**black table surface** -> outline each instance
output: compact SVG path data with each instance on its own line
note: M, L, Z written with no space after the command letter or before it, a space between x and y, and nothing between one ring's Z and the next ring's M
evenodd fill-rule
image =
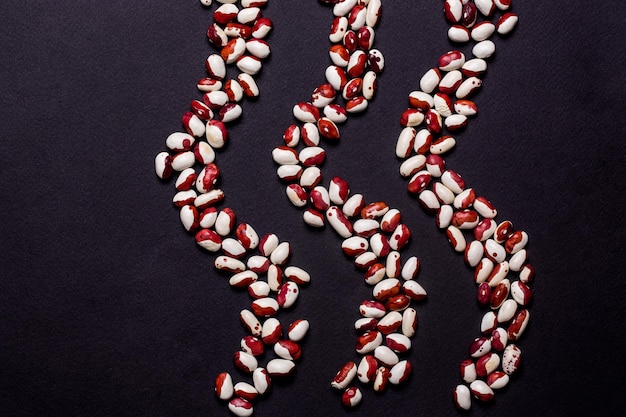
M172 200L174 184L155 177L154 156L165 148L165 137L181 128L180 119L192 100L201 98L195 83L205 75L204 59L215 51L204 36L212 15L198 1L98 2L4 0L0 5L0 169L2 204L0 223L0 416L229 416L226 405L214 397L214 376L229 370L236 381L248 378L234 368L232 358L244 333L237 314L251 302L247 294L230 289L227 276L214 270L213 260L182 227ZM468 184L498 207L498 218L529 234L529 259L536 269L530 324L519 344L524 356L520 370L489 405L474 403L469 416L530 416L623 415L624 401L624 249L625 138L624 5L619 2L514 2L512 8L521 18L511 37L495 37L497 49L475 100L480 112L457 137L457 147L445 160ZM275 22L268 40L273 51L257 79L262 93L257 101L243 103L244 117L230 129L229 144L216 155L226 199L220 207L230 207L261 234L273 232L293 246L290 263L306 269L313 277L296 304L281 320L308 319L312 324L293 378L274 384L270 394L254 404L256 416L456 416L451 392L460 381L458 366L478 332L482 310L477 305L471 271L406 188L394 150L408 93L418 88L421 75L436 64L439 55L456 47L447 40L441 1L387 0L374 44L384 53L386 66L378 81L378 93L366 112L341 125L342 139L328 149L323 178L340 176L369 201L384 201L400 210L413 233L406 253L417 256L423 264L418 279L428 292L428 300L417 305L420 324L409 356L414 372L408 383L379 394L363 386L364 399L356 410L346 410L329 382L344 361L357 359L353 326L359 302L372 296L360 273L340 250L341 239L331 230L311 230L286 198L270 153L293 120L292 107L325 80L331 9L314 0L295 2L273 0L263 12Z

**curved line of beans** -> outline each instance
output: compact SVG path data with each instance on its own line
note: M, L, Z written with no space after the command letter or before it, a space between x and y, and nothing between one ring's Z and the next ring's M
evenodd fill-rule
M446 168L443 156L457 144L451 133L461 131L477 112L476 104L469 99L480 89L488 58L495 52L492 34L507 35L516 27L518 16L510 11L510 0L444 0L444 14L450 25L448 37L455 44L475 43L472 49L473 58L468 60L460 50L449 51L439 58L438 66L427 71L420 81L420 89L409 93L409 108L400 116L401 130L396 147L396 156L401 159L400 174L409 180L408 191L416 195L425 211L435 214L437 226L442 229L456 252L463 253L466 264L474 270L474 279L478 286L477 301L487 310L481 321L481 335L470 344L469 358L460 363L461 377L466 384L459 384L454 391L454 402L459 409L469 410L472 396L483 402L494 400L494 389L504 388L519 365L522 352L515 343L526 329L530 316L527 307L532 295L529 285L534 277L534 269L527 261L527 233L513 228L511 221L495 222L497 211L489 201L469 187L458 173ZM363 356L360 362L346 361L331 382L331 386L342 391L342 403L348 407L356 406L362 399L361 389L351 385L355 378L365 384L372 384L375 391L383 391L389 382L398 384L406 380L411 372L411 363L398 357L409 351L417 322L416 311L409 307L410 301L422 299L427 293L414 280L419 269L419 261L413 256L402 266L398 251L410 237L410 231L400 223L400 212L379 201L366 206L360 194L350 195L348 183L340 177L333 178L327 188L321 185L322 173L319 167L327 158L319 140L336 141L340 136L337 124L346 121L349 114L365 111L376 90L376 78L385 66L381 52L372 48L381 5L380 0L320 0L333 6L334 19L329 36L332 45L329 51L332 63L326 70L327 83L315 89L309 102L297 103L292 112L300 124L289 125L283 137L285 144L274 149L273 156L280 179L290 183L285 191L293 205L304 209L303 218L309 226L320 227L327 223L344 239L342 247L346 254L355 257L355 265L365 270L365 282L374 285L373 300L363 302L359 308L363 317L355 322L359 335L355 350ZM518 279L509 278L510 271L518 273ZM344 99L343 106L334 101Z
M408 379L412 371L411 364L407 358L418 323L417 311L411 305L426 298L426 291L416 280L420 265L418 258L413 256L402 261L401 253L411 236L409 228L402 222L400 211L381 201L366 203L364 195L351 192L348 182L341 177L332 177L327 187L322 184L323 176L320 167L325 163L326 153L320 142L337 142L341 135L338 125L347 121L349 115L365 111L376 92L378 75L384 70L384 58L382 52L373 47L376 27L381 15L381 0L346 0L342 1L320 1L332 5L333 19L329 35L331 64L325 71L326 82L314 89L309 101L297 103L293 108L293 115L297 121L286 129L283 136L284 144L272 150L272 157L278 166L276 175L286 184L287 197L293 205L303 210L303 219L310 227L321 228L327 224L343 239L342 250L364 274L364 282L372 286L372 299L363 301L359 306L361 317L354 324L358 334L355 351L361 356L359 363L348 359L331 380L331 386L341 392L341 401L348 408L359 404L363 395L360 388L353 384L355 378L379 392L384 391L388 384L400 384Z
M302 318L284 326L279 319L280 312L295 307L301 288L310 282L311 277L304 269L288 263L293 251L288 241L281 242L276 234L270 233L260 237L250 224L238 221L235 211L227 207L217 209L225 197L224 191L218 187L220 171L215 161L217 154L226 144L229 138L227 126L242 115L243 109L239 103L244 99L253 99L260 94L254 77L262 68L262 61L270 55L270 45L264 40L272 29L272 21L261 13L269 0L241 0L239 7L236 0L219 0L220 5L213 12L213 23L209 25L206 34L210 43L220 51L212 54L204 61L208 76L198 80L197 88L203 95L201 100L191 100L189 111L182 115L182 125L185 130L170 134L166 140L167 151L160 152L155 158L155 170L158 177L165 181L176 175L174 205L178 208L182 225L195 239L198 245L209 252L217 254L214 263L216 269L230 276L228 284L234 288L247 290L252 300L248 308L241 310L239 317L246 332L233 359L236 368L250 377L250 381L234 382L230 373L222 372L215 379L216 396L225 402L232 413L239 416L253 415L253 401L269 391L273 378L285 378L294 373L296 363L302 352L300 344L308 332L309 322ZM235 66L238 73L236 77L228 79L227 70ZM212 6L212 0L201 0L202 6Z

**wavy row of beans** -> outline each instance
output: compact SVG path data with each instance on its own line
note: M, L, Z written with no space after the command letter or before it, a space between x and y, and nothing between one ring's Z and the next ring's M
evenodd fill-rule
M250 224L238 220L235 211L228 207L218 208L225 198L225 192L219 188L220 171L215 161L217 154L229 140L228 125L241 117L243 110L240 103L245 99L253 99L260 94L254 76L261 71L263 61L272 51L265 39L274 26L271 20L261 14L269 0L241 0L241 2L222 0L213 12L213 21L206 33L210 43L220 52L209 55L205 62L207 76L200 79L197 86L202 95L202 100L191 100L190 109L182 115L183 131L174 132L166 138L166 150L155 157L155 171L163 181L176 176L173 204L180 209L180 219L185 229L194 236L199 246L216 255L214 262L215 268L229 276L229 284L233 287L247 292L251 299L250 306L240 311L240 320L245 332L238 349L233 356L234 366L249 379L236 382L230 373L222 372L216 377L215 388L217 397L226 402L230 411L237 416L252 416L254 399L269 392L273 378L283 378L292 374L302 351L300 346L309 329L309 322L303 318L288 324L280 322L280 312L292 308L299 298L300 288L310 282L310 276L303 268L288 264L292 254L291 245L272 233L260 236ZM236 67L237 76L228 78L228 70ZM207 7L213 5L211 0L202 0L202 4Z
M460 175L447 167L442 156L455 146L454 132L461 130L477 112L476 104L470 99L482 86L482 77L487 68L487 60L495 53L495 43L490 39L495 35L508 36L518 23L518 16L510 10L511 0L445 0L443 13L450 24L448 36L451 41L460 45L472 42L471 56L468 60L460 49L448 52L439 57L438 66L427 71L420 80L420 88L409 94L410 107L400 118L404 127L398 137L396 155L404 160L400 173L409 180L408 191L418 195L420 204L426 211L435 215L437 226L445 232L454 250L463 254L465 263L474 270L473 277L477 287L477 302L486 309L480 324L480 335L470 345L468 358L460 363L460 374L464 382L454 389L454 402L459 409L469 410L472 397L484 402L493 401L495 390L504 388L520 366L521 350L516 343L525 331L530 317L528 306L532 297L530 285L534 278L534 268L528 261L527 245L529 236L522 230L516 230L510 220L496 221L497 211L490 201L468 186Z
M408 356L418 322L417 310L412 305L426 298L426 291L416 280L420 267L419 259L414 256L403 259L401 254L412 234L403 222L401 212L382 201L367 202L362 194L352 192L346 179L335 176L325 183L321 168L326 158L324 143L336 143L341 137L339 126L352 114L364 112L376 93L378 75L384 71L384 55L373 47L375 40L375 28L381 19L381 0L322 1L332 6L333 19L328 37L331 43L329 50L330 64L325 71L325 83L314 88L309 101L298 102L293 108L293 115L297 122L289 126L284 132L282 145L275 148L272 153L280 180L287 183L286 194L292 204L303 210L303 219L310 227L319 228L329 225L343 240L341 247L346 256L352 259L357 269L363 271L365 283L372 286L372 297L362 302L358 309L360 316L354 323L357 334L355 349L360 358L356 361L349 357L331 380L331 387L341 392L341 401L347 407L355 407L362 401L363 393L355 383L357 379L364 385L371 385L374 391L381 392L390 384L401 384L408 379L412 371Z
M380 200L367 204L361 194L352 193L346 180L334 176L325 188L321 168L327 156L320 143L340 140L339 126L351 114L365 111L376 92L378 75L384 70L384 56L373 45L381 10L381 0L319 0L332 6L334 18L329 35L331 64L325 72L326 83L315 88L309 101L296 104L292 112L297 122L285 129L283 144L272 151L279 179L287 183L286 194L293 205L302 209L305 223L316 228L329 224L343 239L342 250L364 274L364 281L373 286L372 299L361 303L355 326L358 333L355 351L362 356L358 364L349 359L331 380L331 386L341 391L344 406L355 407L363 397L353 380L372 385L375 391L383 391L388 383L399 384L407 380L412 370L407 357L417 325L417 313L411 304L425 298L426 292L416 280L420 264L415 255L402 262L400 253L412 234L401 221L401 213ZM212 252L222 252L215 260L215 267L230 274L230 285L247 289L253 300L250 309L242 310L240 317L247 332L234 359L237 368L252 376L252 382L233 383L231 375L223 372L216 379L216 393L236 416L252 415L254 399L268 391L272 377L290 376L301 353L299 344L309 328L306 320L295 321L285 332L277 316L280 310L294 306L300 289L311 277L301 268L286 265L291 253L290 245L271 233L260 238L248 223L236 224L235 212L229 208L217 209L225 194L218 188L219 170L214 162L215 152L224 146L228 138L227 124L241 116L240 100L260 94L253 77L261 68L271 49L263 39L272 30L272 22L260 13L268 0L242 0L240 9L233 0L218 0L221 5L213 12L214 22L207 31L208 38L221 53L208 56L205 66L209 76L200 80L197 87L204 93L202 100L194 100L181 120L186 132L175 132L165 141L169 150L156 156L156 174L164 180L178 172L174 201L186 230L195 233L197 244ZM473 268L480 304L489 308L481 323L481 336L471 344L469 358L460 364L464 383L456 387L454 397L457 408L470 409L472 395L483 402L493 399L493 389L503 388L519 365L521 352L514 343L525 330L529 316L526 306L532 297L528 286L535 273L526 256L527 233L514 230L511 221L495 223L496 211L489 201L465 185L460 175L446 167L442 156L456 145L450 133L461 130L478 110L471 98L480 87L487 60L496 49L490 38L494 33L505 35L513 30L518 16L509 12L510 2L490 1L445 0L444 13L451 25L447 35L453 43L475 42L469 61L459 49L441 55L437 67L427 71L420 81L420 89L409 94L409 107L399 118L403 128L397 141L396 155L404 160L399 173L409 180L408 191L418 195L421 206L435 214L438 227L444 229L455 251L464 253L465 262ZM257 361L270 346L276 355L262 368ZM240 72L236 78L226 79L226 66L235 65ZM517 281L508 276L511 271L519 273ZM495 24L491 21L498 11L502 12ZM211 6L211 0L203 0L202 5Z

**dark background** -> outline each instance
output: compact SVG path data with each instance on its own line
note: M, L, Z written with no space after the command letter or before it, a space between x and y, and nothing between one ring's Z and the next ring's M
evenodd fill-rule
M239 380L231 359L244 333L236 314L249 303L247 294L234 292L212 265L214 257L199 249L182 228L171 202L173 182L161 183L154 174L153 159L170 133L181 129L180 117L192 99L201 97L194 86L204 72L204 59L213 52L204 35L211 16L197 1L101 2L3 0L0 6L0 195L0 416L214 416L230 414L213 392L215 374L228 369ZM624 245L625 109L624 54L626 11L622 2L564 2L513 2L521 21L512 36L496 40L497 50L476 100L480 114L458 138L457 148L446 160L470 185L497 205L499 217L530 234L530 260L537 270L529 329L519 343L524 355L521 370L490 406L474 404L470 416L624 415ZM455 416L451 393L459 380L457 368L477 332L482 311L476 306L471 272L406 190L394 153L399 114L407 107L406 94L419 87L419 77L450 49L440 1L387 0L375 42L387 59L377 96L366 113L343 126L341 144L330 148L324 176L341 175L369 201L383 200L400 209L414 233L407 254L417 254L423 265L419 280L429 293L428 301L418 306L420 325L410 357L415 373L408 384L377 395L367 388L360 408L347 412L328 383L345 360L354 359L352 322L358 317L357 304L371 294L358 272L339 250L341 240L331 231L309 231L286 198L269 153L292 120L291 107L324 81L331 11L315 1L272 1L263 13L276 23L269 39L273 52L258 79L261 99L244 103L244 117L231 131L231 142L217 157L228 206L261 234L275 232L294 247L291 263L305 268L314 278L286 320L305 316L312 324L293 382L277 384L255 407L256 416Z

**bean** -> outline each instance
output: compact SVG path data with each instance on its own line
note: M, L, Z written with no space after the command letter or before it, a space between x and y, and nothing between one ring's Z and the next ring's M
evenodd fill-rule
M245 95L250 98L259 97L259 89L254 78L250 74L244 73L240 73L237 77L237 79L242 88Z
M226 64L230 64L234 63L240 59L246 51L246 42L242 37L238 37L230 40L222 47L220 54L222 58Z
M475 239L482 242L490 238L495 232L497 227L496 223L492 220L487 218L480 221L474 230L474 235Z
M484 16L489 17L492 15L495 10L495 5L494 0L474 0L474 2L479 12L483 14Z
M471 407L471 394L470 390L467 386L463 385L457 385L454 391L454 401L457 408L461 410L469 410Z
M271 377L284 377L288 376L292 374L295 368L295 364L290 360L280 358L276 358L269 361L266 366L266 370Z
M461 377L465 382L470 383L477 379L476 371L476 367L474 361L470 359L466 359L461 362L459 369Z
M248 270L234 274L229 280L229 285L233 287L240 288L246 288L258 280L258 276L255 272Z
M278 302L274 298L268 297L267 297L254 300L251 305L251 308L255 315L259 317L268 317L275 316L280 308Z
M396 278L400 276L401 266L401 257L400 253L395 250L389 253L386 258L385 267L386 273L389 278Z
M287 242L281 242L272 252L270 255L270 259L271 263L279 266L285 264L291 254L291 245Z
M475 93L482 85L482 80L476 77L469 77L459 84L456 90L456 94L457 99L465 99L469 97Z
M496 26L491 22L487 21L483 21L474 26L471 31L471 37L474 41L479 42L484 41L490 38L496 30Z
M223 122L216 120L211 120L207 123L206 130L206 134L207 142L214 148L222 148L226 144L228 137L227 130Z
M343 213L349 218L353 217L360 213L365 204L363 194L354 194L345 202L342 208Z
M496 313L493 311L489 311L484 314L481 323L481 333L485 334L489 334L493 332L497 328L498 324Z
M432 154L439 155L446 153L450 151L455 147L456 143L456 139L449 135L444 135L431 144L430 151ZM448 127L450 131L455 130L459 130L457 129ZM446 118L446 122L449 119L454 116Z
M511 284L511 293L513 298L519 305L523 306L527 305L530 301L532 297L532 293L530 289L526 284L521 281L516 281Z
M465 55L461 51L457 50L452 50L440 56L438 62L438 68L443 71L451 71L459 69L465 62Z
M370 0L367 6L366 25L370 27L375 27L378 23L380 18L382 6L381 4L381 0Z
M259 392L252 385L242 381L243 382L237 382L234 387L235 391L235 395L249 401L253 401L257 397L259 396Z
M406 336L400 333L391 333L386 336L386 345L393 351L401 354L409 351L411 347L411 343L410 339Z
M472 54L477 58L486 59L492 56L495 51L495 44L489 39L476 43L472 49Z
M352 361L348 361L343 365L333 378L331 382L331 387L335 389L342 390L346 388L353 380L357 373L357 367L356 363Z
M519 311L512 321L507 330L508 339L512 341L517 341L521 336L525 330L528 324L530 318L530 314L527 308Z
M504 323L509 321L515 316L517 309L518 305L516 301L512 299L508 299L502 303L497 314L497 319L499 323Z
M458 69L454 69L449 72L441 79L439 83L438 88L441 93L448 94L453 94L464 83L463 78L463 74ZM465 59L463 59L458 66L460 68ZM462 98L464 97L459 97L457 92L457 98Z
M391 349L387 346L383 345L379 345L374 350L374 357L378 362L387 367L391 367L398 363L399 361L398 355Z
M264 281L256 281L251 283L248 287L248 292L251 297L255 299L267 297L270 293L270 288L268 283Z
M353 231L352 224L348 220L341 210L341 209L336 206L330 206L326 212L326 217L329 223L338 234L343 238L348 238L352 236Z
M277 295L277 300L279 307L287 309L293 306L298 298L299 294L299 289L297 283L290 281L283 284L280 288Z
M513 30L517 24L518 20L518 16L514 13L506 13L499 18L496 24L496 28L497 32L501 35L506 35L513 31Z
M454 212L454 209L449 205L441 205L436 214L436 226L442 229L446 229L451 223Z
M373 384L373 389L377 392L381 392L385 390L388 383L390 374L389 369L383 366L378 366Z
M490 306L492 309L496 309L500 308L507 298L509 294L511 286L509 279L504 279L494 287L490 297Z
M253 415L253 405L248 401L240 397L236 397L229 401L228 406L229 410L236 416L241 417L247 417Z
M413 308L407 308L402 314L402 325L401 323L402 334L408 337L413 337L416 331L418 323L418 316L416 310Z
M441 80L441 74L438 68L432 68L424 74L420 80L420 89L426 93L432 93L439 84Z
M484 250L483 246L481 242L477 240L472 240L466 247L464 254L464 259L468 266L472 267L476 267L482 258L483 254L484 254Z
M252 28L251 37L259 39L262 39L266 37L268 33L272 30L273 26L273 22L268 18L262 17L256 21Z
M179 216L184 228L188 231L195 231L199 226L199 216L198 211L196 207L192 205L184 205L179 212Z
M486 258L482 258L478 265L476 267L474 273L474 279L477 284L481 284L481 283L486 281L491 275L495 267L493 261L485 257Z
M418 258L413 256L408 258L403 266L401 271L401 275L404 280L412 280L416 278L419 272L420 266L420 262Z
M220 236L216 233L209 229L202 229L195 234L196 243L203 248L211 252L218 252L221 248L222 240Z
M466 188L456 196L453 204L455 208L459 209L463 209L468 208L473 205L476 198L475 191L471 188ZM481 214L481 212L475 207L473 208Z
M260 333L256 336L260 335L264 344L268 345L272 345L278 342L282 335L282 326L278 319L271 317L264 321Z
M239 351L234 353L234 362L236 367L245 373L252 373L258 366L258 362L256 358L252 355L243 351Z
M446 232L447 237L454 250L457 252L464 252L466 248L467 243L465 238L461 230L455 226L451 225L447 227Z
M494 287L500 283L507 275L509 271L509 265L507 261L502 261L494 264L493 269L487 278L488 284L492 287Z
M226 372L222 372L216 377L215 388L215 392L219 399L224 400L229 400L233 396L234 392L234 387L231 375Z
M449 95L442 92L439 92L434 95L433 104L434 108L438 111L440 115L447 118L452 115L453 107L452 100Z
M351 407L349 408L355 407L361 402L362 398L362 394L360 389L356 387L351 387L346 389L342 395L342 400L341 398L342 404L346 407Z
M294 266L289 266L285 268L284 273L285 277L291 281L299 285L303 285L309 283L311 278L309 273L301 268Z
M488 375L487 382L490 388L495 389L500 389L504 388L508 384L510 377L505 372L501 371L496 371Z
M463 4L461 0L444 0L444 13L447 20L452 23L457 23L461 20L463 11Z
M521 359L521 350L514 344L509 344L505 349L503 355L502 366L503 370L507 375L511 375L515 373L519 367Z
M322 173L319 167L311 166L303 170L300 179L300 185L306 189L310 189L316 187L320 182L322 178Z
M483 378L490 374L498 368L500 364L500 356L495 353L488 353L481 357L476 361L476 368L477 376Z
M494 395L493 391L483 380L477 379L470 384L470 390L473 396L479 400L483 402L488 402L494 400Z
M257 367L253 372L252 376L253 380L254 387L261 396L267 393L271 385L271 381L268 373L266 369L261 367Z
M303 319L299 319L290 324L288 328L288 339L297 342L301 341L305 337L308 332L310 325L308 321Z
M231 257L227 256L220 256L215 259L214 264L216 268L220 270L225 272L236 273L243 272L245 269L245 264L241 261Z
M364 355L359 364L357 368L357 376L360 381L365 384L369 383L374 381L378 367L378 362L373 355Z
M470 31L462 25L452 25L448 30L447 34L449 39L453 42L460 43L467 43L470 39Z
M527 261L527 257L528 257L526 249L522 249L510 257L509 262L511 272L512 271L518 272L523 268Z
M205 63L205 67L210 77L217 80L222 80L226 75L226 68L224 60L219 54L212 54L207 57Z
M291 361L299 359L301 355L301 349L298 343L290 340L279 340L274 346L274 351L276 355L283 359L291 360Z

